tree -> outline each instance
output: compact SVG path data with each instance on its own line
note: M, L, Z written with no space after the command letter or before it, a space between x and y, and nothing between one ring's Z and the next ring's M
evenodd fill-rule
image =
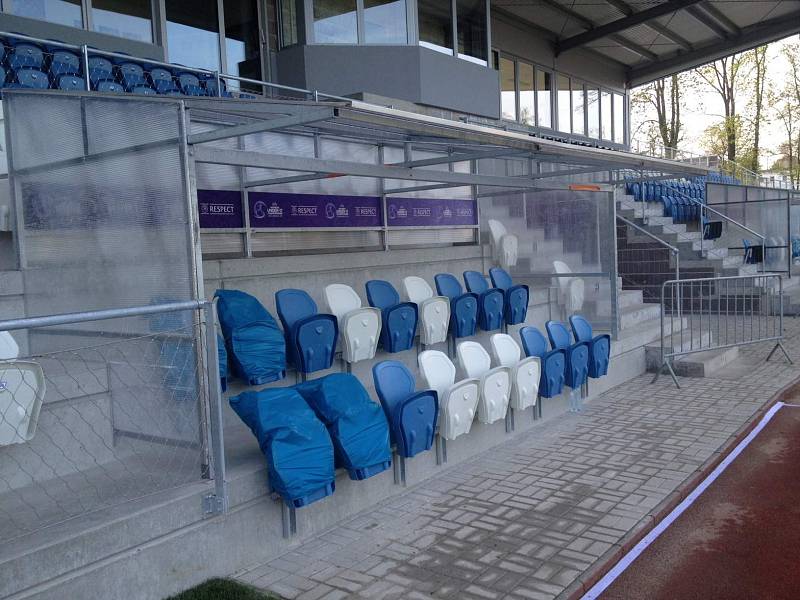
M648 119L642 124L647 126L646 133L649 144L653 145L653 130L656 130L668 158L675 158L675 152L682 138L681 105L682 92L685 76L681 74L674 74L670 77L658 80L639 89L632 99L632 103L642 111L646 112L655 109L655 119Z
M753 130L753 143L750 161L746 163L752 171L758 173L760 170L759 160L760 146L760 134L762 122L765 91L767 76L767 54L768 46L764 45L756 48L749 54L753 64L753 69L754 74L753 81L754 90L753 99L754 107Z

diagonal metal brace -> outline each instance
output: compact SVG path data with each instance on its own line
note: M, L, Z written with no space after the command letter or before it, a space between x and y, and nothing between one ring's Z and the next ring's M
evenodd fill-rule
M251 134L282 129L288 127L313 123L329 119L335 116L334 108L322 107L307 108L296 114L267 120L261 120L241 125L229 126L187 136L188 144L198 144Z

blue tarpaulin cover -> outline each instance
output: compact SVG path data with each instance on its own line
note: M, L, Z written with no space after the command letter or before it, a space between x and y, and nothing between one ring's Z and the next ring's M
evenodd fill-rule
M336 466L347 470L351 479L361 480L386 470L391 466L391 453L388 423L380 405L373 401L359 380L351 374L335 373L322 378L308 381L294 386L328 428L335 450Z
M299 393L292 388L273 388L255 392L245 392L230 399L231 407L253 432L267 460L270 486L277 493L291 506L302 507L333 493L335 485L334 451L328 431Z
M235 290L217 290L215 296L218 300L217 309L229 356L229 361L235 374L251 385L260 385L281 379L285 376L286 354L284 337L274 318L257 299L247 293Z

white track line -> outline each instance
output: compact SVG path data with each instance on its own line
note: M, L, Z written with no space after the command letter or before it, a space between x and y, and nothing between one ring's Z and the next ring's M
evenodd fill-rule
M581 600L593 600L597 598L626 570L629 565L671 525L719 476L762 430L777 412L787 404L778 401L765 415L758 424L704 480L674 509L615 565L612 569L585 594ZM800 407L799 405L787 405L795 407Z

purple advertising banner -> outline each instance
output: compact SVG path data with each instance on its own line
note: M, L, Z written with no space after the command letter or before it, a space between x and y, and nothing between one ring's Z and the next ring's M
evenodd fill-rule
M469 199L429 199L407 198L388 198L387 204L388 227L450 226L473 226L478 224L474 201Z
M199 222L201 228L211 229L228 228L244 228L244 221L242 207L242 194L238 191L208 190L197 190Z
M255 228L291 228L382 227L382 211L379 197L251 192L249 196L250 225Z

